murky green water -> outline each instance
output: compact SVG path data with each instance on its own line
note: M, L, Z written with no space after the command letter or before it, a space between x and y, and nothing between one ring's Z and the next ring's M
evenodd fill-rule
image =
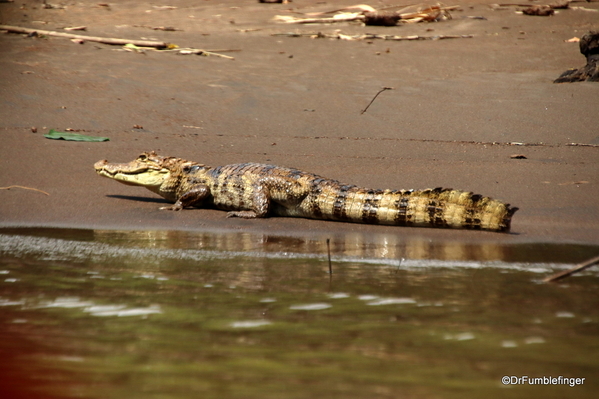
M396 237L362 237L356 234L332 237L333 276L329 277L325 241L241 233L133 232L78 230L0 229L0 397L5 398L406 398L592 398L599 392L599 266L556 284L542 284L541 278L599 253L599 247L560 245L518 245L435 243L424 240L403 241ZM570 385L502 385L502 376L537 378L585 378Z

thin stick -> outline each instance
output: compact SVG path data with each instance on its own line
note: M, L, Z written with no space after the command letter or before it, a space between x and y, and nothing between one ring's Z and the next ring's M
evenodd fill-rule
M398 265L395 273L399 273L398 272L400 269L402 263L405 259L406 258L401 258L399 259L399 263Z
M396 41L411 41L436 40L466 38L473 38L473 35L440 35L428 36L412 35L408 36L386 35L369 34L353 35L347 35L338 33L336 34L325 34L321 32L301 33L290 33L279 33L271 34L271 36L301 37L322 38L353 40L369 40L376 39Z
M409 41L432 40L457 39L460 38L473 38L473 35L444 35L426 36L414 35L408 36L386 35L363 35L363 39L379 39L397 41Z
M152 50L162 52L173 52L178 53L183 55L192 54L208 56L215 56L228 59L234 60L236 58L226 55L217 53L212 50L208 50L188 48L182 48L162 50L150 48ZM218 50L221 51L242 51L235 49L231 49L229 50Z
M328 257L329 272L332 277L333 272L332 269L331 255L330 248L330 240L328 237L326 240L327 245Z
M362 112L361 110L361 114L364 114L370 106L375 100L379 95L380 94L384 91L388 90L392 90L394 88L390 87L383 87L373 98L371 101L366 107Z
M579 264L572 268L562 272L557 273L548 277L543 280L543 282L551 282L559 280L586 269L594 265L595 264L599 263L599 256L593 258Z
M12 33L21 33L30 34L35 33L42 35L61 37L72 39L77 39L114 45L125 45L130 43L142 47L148 47L163 48L168 46L167 43L158 41L136 40L116 38L110 38L90 36L44 30L27 28L5 25L0 25L0 30L5 30Z
M8 190L12 188L19 188L24 189L31 190L35 191L40 192L48 196L50 195L50 194L42 190L41 190L34 188L24 186L16 185L13 185L5 187L0 187L0 189L4 189Z

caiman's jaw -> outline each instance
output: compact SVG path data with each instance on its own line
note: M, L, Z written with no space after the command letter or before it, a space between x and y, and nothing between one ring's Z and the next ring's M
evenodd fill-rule
M141 157L129 163L109 163L105 160L97 162L94 166L96 171L99 175L113 179L127 185L131 185L149 187L156 187L161 185L168 178L170 174L169 170L158 165L153 164L146 160L142 160Z
M176 188L171 180L178 179L172 174L175 170L175 165L181 163L182 159L167 157L162 157L153 152L141 154L137 159L128 163L110 163L106 160L102 160L95 163L94 168L99 175L115 180L126 185L141 186L146 188L170 200L171 194Z

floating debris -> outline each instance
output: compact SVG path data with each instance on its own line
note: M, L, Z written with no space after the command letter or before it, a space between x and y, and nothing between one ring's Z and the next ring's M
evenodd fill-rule
M417 302L414 299L410 298L381 298L368 302L367 305L370 306L379 306L383 305L400 304L413 304Z
M290 306L290 309L295 310L320 310L327 309L332 307L332 305L325 303L314 303L312 304L308 304L294 305Z
M256 320L252 321L241 321L233 322L229 325L234 328L252 328L264 326L272 324L272 322L264 320Z

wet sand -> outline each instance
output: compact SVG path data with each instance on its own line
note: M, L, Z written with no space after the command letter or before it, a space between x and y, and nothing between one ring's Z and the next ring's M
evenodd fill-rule
M271 22L275 15L328 10L356 3L351 1L266 4L231 1L178 1L177 9L161 10L137 1L124 1L103 8L94 2L68 5L66 9L43 9L40 2L0 3L0 24L58 31L65 26L87 25L86 35L136 39L147 38L205 50L241 50L224 53L236 59L151 52L142 54L120 51L121 47L89 42L78 45L65 38L30 38L15 34L0 34L0 187L17 185L45 191L49 194L18 188L0 191L0 226L39 226L131 229L238 230L294 235L362 233L463 241L599 243L599 147L567 144L599 145L598 111L599 83L552 84L564 70L585 65L577 44L563 41L599 28L599 13L580 9L561 10L553 17L533 17L515 13L517 6L494 11L487 2L464 1L449 21L390 27L367 27L350 23L327 25L285 25ZM164 200L144 189L125 186L96 176L92 164L101 159L125 163L147 149L212 165L252 161L291 166L345 182L375 188L455 187L498 198L520 208L512 221L512 234L434 229L374 226L285 218L258 220L225 219L225 213L212 210L158 211ZM337 32L348 34L375 33L397 35L473 35L463 39L414 41L353 41L276 36L271 34L290 32ZM85 134L111 137L107 143L84 143L48 140L42 136L50 129L76 129ZM361 114L375 94L384 86L394 88L384 92ZM571 4L599 11L599 2ZM171 32L150 29L168 25L182 30ZM523 154L527 159L511 159L514 154Z

